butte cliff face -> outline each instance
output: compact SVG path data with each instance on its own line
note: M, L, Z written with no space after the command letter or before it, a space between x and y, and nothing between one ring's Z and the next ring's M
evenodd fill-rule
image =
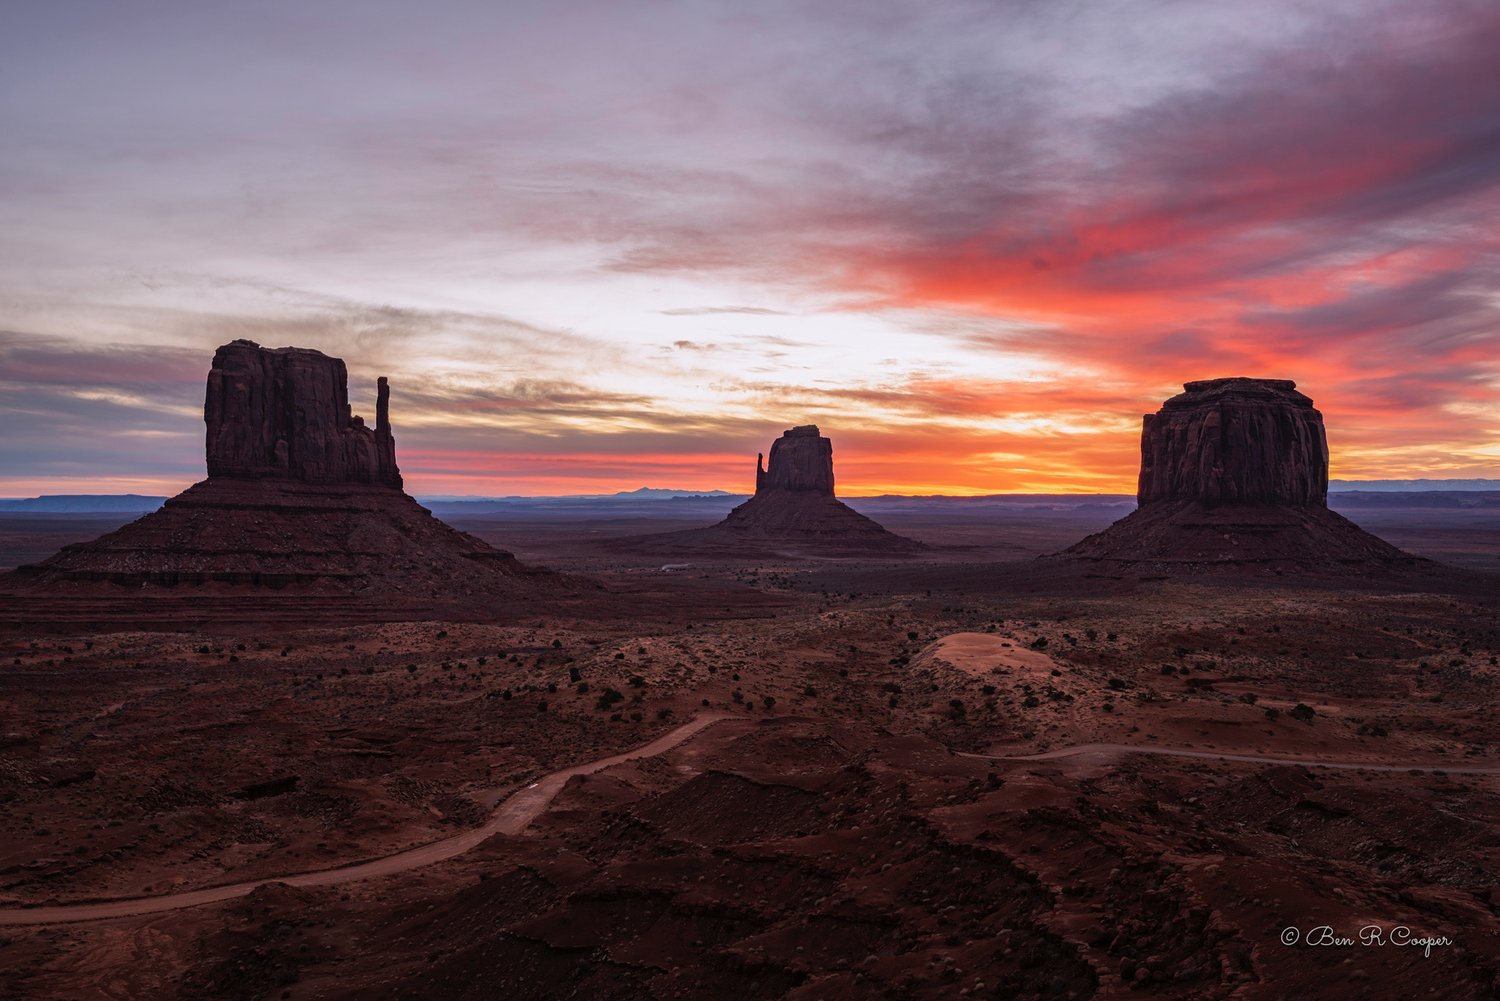
M756 496L774 491L811 492L830 498L834 497L834 478L831 440L821 435L816 425L806 425L789 429L771 445L769 467L762 467L762 456L757 456Z
M1326 505L1328 478L1328 451L1322 415L1290 380L1228 378L1185 383L1185 392L1166 401L1156 414L1144 415L1138 501L1141 505L1177 501L1195 501L1208 505L1229 504Z
M376 428L372 429L352 413L348 399L346 363L311 349L293 348L266 349L249 340L236 340L217 349L208 377L204 408L208 476L244 479L286 478L308 483L377 483L400 490L403 484L396 462L394 442L389 419L389 384L383 376L378 381Z
M1322 415L1290 380L1225 378L1186 383L1184 392L1166 401L1157 413L1143 416L1137 511L1067 550L1061 555L1115 563L1237 565L1283 570L1416 563L1412 558L1327 509L1328 449Z
M207 478L167 501L161 509L94 541L68 547L39 564L18 569L11 579L59 607L69 594L86 603L103 594L184 598L203 603L206 593L242 608L269 603L268 590L289 592L288 615L303 618L325 613L344 620L500 612L502 604L568 586L559 575L528 569L506 552L442 523L403 492L389 416L390 386L379 379L374 429L350 412L345 362L305 348L268 349L240 339L217 349L208 377L205 404ZM238 612L215 605L219 621Z

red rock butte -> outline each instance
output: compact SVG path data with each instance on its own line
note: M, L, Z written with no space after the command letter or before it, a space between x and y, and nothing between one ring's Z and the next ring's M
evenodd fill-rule
M717 525L705 531L710 537L730 542L786 542L823 550L902 553L920 550L921 544L889 531L835 498L832 442L814 424L791 428L773 442L764 468L758 455L755 494Z
M787 430L781 437L772 443L769 468L763 467L763 454L757 456L755 492L757 496L779 490L812 492L829 497L834 497L834 478L831 440L821 435L816 425L804 425Z
M91 542L69 546L40 563L18 568L5 582L6 587L48 595L60 608L70 595L81 605L103 596L212 596L230 601L281 590L299 595L286 614L303 619L319 615L319 599L329 599L322 611L346 619L410 618L440 611L451 616L494 615L510 601L571 586L561 576L521 565L511 554L442 523L403 491L389 415L390 386L384 377L378 381L374 429L350 411L345 362L306 348L265 348L245 339L219 347L208 375L204 411L208 477L169 500L160 509ZM231 614L216 606L216 617Z
M1070 548L1061 555L1115 563L1241 565L1281 571L1323 567L1331 570L1355 565L1406 566L1418 562L1327 508L1329 452L1322 415L1292 381L1238 377L1189 382L1156 413L1143 416L1137 511Z
M209 374L205 399L206 459L208 476L247 479L286 478L308 483L376 483L402 489L389 417L389 383L383 376L377 382L376 425L373 430L351 411L347 390L347 372L344 362L311 349L289 347L269 350L242 338L217 349Z
M1239 504L1326 505L1328 482L1328 448L1322 415L1292 381L1240 377L1191 382L1184 385L1185 392L1166 401L1158 413L1144 415L1138 501L1142 505L1183 500L1197 501L1206 505Z
M832 442L813 424L791 428L772 443L768 459L764 452L757 456L755 494L728 514L722 522L706 528L617 539L607 544L609 549L667 555L703 555L717 552L727 556L744 556L756 551L777 555L799 550L811 555L908 554L923 550L922 543L890 532L835 498Z

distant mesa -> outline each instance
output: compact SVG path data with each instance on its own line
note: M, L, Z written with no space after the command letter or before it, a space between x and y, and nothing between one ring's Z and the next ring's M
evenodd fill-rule
M614 548L685 552L718 549L742 551L747 547L790 547L817 553L912 553L924 548L921 543L890 532L835 498L832 443L814 424L791 428L772 443L768 459L764 452L757 457L755 495L732 510L721 522L712 527L618 540Z
M265 348L243 339L218 348L208 375L204 409L208 477L136 521L91 542L70 546L39 564L18 568L7 582L58 594L126 590L137 595L206 588L221 595L271 588L311 594L354 595L368 600L339 606L347 617L382 618L392 611L463 606L494 609L495 602L560 585L561 576L523 566L512 555L440 522L403 491L389 415L389 383L379 378L373 429L350 410L345 362L306 348Z
M1185 383L1184 392L1166 401L1157 413L1143 416L1137 511L1063 552L1064 556L1121 563L1224 564L1286 568L1324 566L1333 569L1355 565L1410 565L1418 561L1327 509L1329 455L1322 415L1292 381L1235 377Z

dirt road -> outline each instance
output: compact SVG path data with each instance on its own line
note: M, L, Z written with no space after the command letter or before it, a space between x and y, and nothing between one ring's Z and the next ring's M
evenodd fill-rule
M345 866L164 895L97 902L0 909L0 926L32 925L85 921L134 916L214 903L245 895L270 882L298 886L334 885L407 871L462 855L496 833L519 834L547 808L571 777L597 772L632 759L655 756L673 748L728 716L721 714L704 714L637 749L555 771L509 796L499 804L483 826L455 836L376 859Z
M1391 763L1335 761L1250 755L1226 752L1101 743L1064 747L1029 755L1006 755L963 753L959 756L1001 761L1045 761L1091 755L1120 754L1138 754L1210 760L1222 760L1251 763L1289 765L1319 768L1389 772L1406 772L1416 770L1454 774L1485 775L1500 775L1500 766L1456 767L1443 762Z

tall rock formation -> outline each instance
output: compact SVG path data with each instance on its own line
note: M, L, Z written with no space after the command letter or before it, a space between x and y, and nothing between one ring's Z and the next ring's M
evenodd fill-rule
M92 601L101 593L135 597L193 595L200 604L206 589L225 601L254 592L256 608L268 601L267 590L295 593L288 615L314 617L318 596L360 596L359 603L337 602L323 609L339 619L495 614L508 602L570 586L558 575L526 568L508 553L442 523L403 492L389 413L390 387L385 377L378 380L374 429L350 411L345 363L309 348L263 348L239 339L218 349L208 376L204 411L208 476L146 516L92 542L69 546L40 564L18 568L9 581L55 604L70 592Z
M832 443L814 424L789 429L772 443L768 461L763 453L757 457L755 494L714 527L616 540L609 545L613 549L684 555L709 551L722 551L740 554L758 550L784 554L793 549L815 554L868 553L903 554L923 549L922 544L890 532L835 498Z
M1156 414L1144 415L1138 498L1140 504L1189 500L1206 504L1266 504L1326 506L1328 479L1328 451L1322 415L1291 381L1239 377L1185 383L1185 392L1167 400Z
M352 413L348 399L346 363L315 350L291 347L268 350L249 340L236 340L217 349L208 377L204 411L208 476L245 479L286 478L309 483L376 483L402 489L388 414L389 386L385 376L378 379L377 424L373 430Z
M834 478L831 440L821 435L816 425L804 425L787 430L771 445L769 466L762 468L762 455L757 456L756 495L778 490L809 492L832 498L834 494Z
M1070 548L1061 555L1113 563L1242 565L1276 570L1407 564L1417 561L1327 509L1328 449L1322 415L1292 381L1238 377L1189 382L1156 413L1143 416L1137 511Z

